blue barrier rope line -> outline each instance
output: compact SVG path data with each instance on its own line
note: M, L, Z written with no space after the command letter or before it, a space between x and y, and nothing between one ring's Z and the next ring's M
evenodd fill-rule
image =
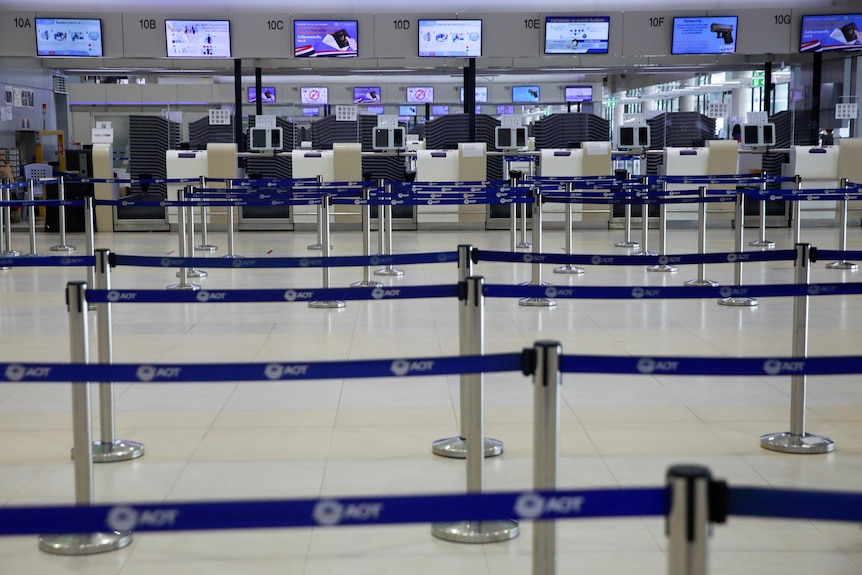
M165 267L194 267L225 268L301 268L340 267L442 263L458 262L458 252L441 252L435 253L400 254L396 255L352 256L285 258L266 257L262 258L237 258L233 259L215 258L180 258L149 256L133 256L114 254L110 257L112 266Z
M15 256L0 258L0 266L9 267L90 267L95 266L95 257L91 256Z
M472 253L473 262L477 263L482 261L493 262L565 264L600 265L635 265L670 264L684 265L706 263L764 262L773 261L794 261L796 256L795 250L782 250L698 254L682 254L647 256L613 255L600 254L594 255L574 255L551 253L519 253L474 249Z
M725 286L549 286L514 286L502 284L486 284L483 289L485 297L569 299L711 299L733 297L787 297L833 295L855 295L862 294L862 284L827 283L825 284L788 284Z

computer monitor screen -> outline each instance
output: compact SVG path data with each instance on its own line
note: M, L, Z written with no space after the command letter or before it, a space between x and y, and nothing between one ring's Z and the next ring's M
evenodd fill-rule
M354 104L364 104L377 103L381 102L381 87L353 87L353 100Z
M803 15L800 39L800 52L847 51L862 50L862 14L841 14L839 15Z
M449 106L441 105L432 106L432 115L436 116L441 115L445 115L449 114Z
M675 17L673 27L672 54L676 55L695 54L729 54L735 52L738 29L738 16L714 16L712 17Z
M323 105L328 104L328 87L300 87L301 102L302 104L317 105Z
M547 17L545 23L545 54L608 54L609 28L609 16L590 17L584 16L566 16L564 17Z
M414 104L433 103L434 99L434 91L433 87L428 86L424 87L406 87L407 97L407 104Z
M512 99L513 103L539 103L539 86L512 86Z
M428 20L420 19L418 27L419 41L418 56L423 57L482 57L482 20Z
M406 106L403 105L399 107L399 116L417 116L417 106L406 105Z
M304 107L302 111L302 115L308 117L315 117L320 115L320 109L316 107Z
M488 97L488 88L485 86L477 86L475 89L475 99L476 103L487 103ZM464 103L464 89L462 86L460 89L460 102Z
M514 105L497 105L497 115L510 115L514 114Z
M373 115L384 115L384 106L368 106L362 110L362 113Z
M262 103L276 103L276 89L273 87L261 87L262 98L261 99ZM257 103L257 88L252 86L247 88L247 99L248 103Z
M165 20L167 56L182 58L231 58L230 20Z
M357 31L358 25L356 20L294 20L294 56L306 58L315 57L358 57Z
M103 49L100 19L39 18L35 18L35 22L37 55L51 57L103 57Z
M565 91L565 102L592 102L592 86L566 86Z

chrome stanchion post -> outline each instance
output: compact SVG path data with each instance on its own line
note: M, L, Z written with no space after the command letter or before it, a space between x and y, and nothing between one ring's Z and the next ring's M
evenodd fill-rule
M520 215L520 228L521 238L516 245L517 248L526 249L532 247L531 243L527 241L527 226L528 228L527 219L527 203L522 203L519 205ZM534 205L533 216L535 217L535 207ZM534 226L535 224L535 219L534 220Z
M320 185L322 182L322 176L317 175L318 190L318 194L321 200L321 202L318 206L317 211L317 239L316 243L307 246L308 250L322 250L322 238L323 216L322 201L323 195Z
M138 458L144 454L144 445L137 442L115 439L114 383L110 382L99 382L100 440L93 442L93 462L98 463L115 462ZM101 303L96 305L97 321L98 358L100 364L113 364L112 343L112 303ZM95 288L99 290L110 290L110 250L102 249L96 251L96 281Z
M92 506L94 502L92 441L91 422L90 383L85 381L72 382L73 447L79 455L74 462L75 502L77 506ZM39 536L39 549L45 552L62 555L85 555L109 551L121 548L132 542L132 532L115 532L78 534L48 535ZM71 362L84 365L89 363L89 342L85 295L87 282L72 282L67 285L66 296L70 322Z
M370 195L369 191L366 187L362 192L361 218L362 234L363 256L370 257L371 232L370 225L370 203L369 205ZM363 268L363 280L351 284L352 287L381 287L383 283L370 280L370 266L366 264ZM379 188L383 188L383 182L381 179L378 183Z
M569 196L568 201L565 205L566 210L565 219L566 232L565 233L566 253L570 256L574 254L573 237L573 217L571 201L574 187L572 182L566 182L566 188ZM576 275L584 273L584 269L571 264L567 264L554 269L553 273Z
M466 450L467 480L467 493L482 494L484 474L484 449L473 448L483 446L484 438L483 388L483 373L461 375L462 388L467 387L467 392L463 397L468 403L466 409L462 409L462 417L467 417L461 422ZM469 520L451 523L434 523L431 530L434 536L448 541L462 543L488 543L508 540L518 535L519 529L517 521L511 520ZM483 354L484 332L484 298L483 293L484 281L482 277L473 276L466 279L466 284L464 321L461 326L463 339L467 344L466 349L469 355L479 355Z
M233 197L234 181L230 180L228 183L228 190L230 190L228 194L227 219L227 234L228 252L223 258L243 258L243 256L237 255L235 253L235 214L236 205L234 205L235 198Z
M542 238L543 216L542 195L540 190L534 188L533 195L533 219L532 236L534 249L534 253L539 254L542 249ZM544 297L532 297L530 298L524 298L519 300L519 305L530 307L552 307L557 304L554 300ZM532 266L532 280L522 285L537 286L547 286L550 285L541 281L541 264L537 262L531 264Z
M459 291L459 346L461 355L471 355L473 349L484 350L484 321L469 317L469 313L484 313L475 309L478 305L484 305L484 296L474 299L467 298L467 280L472 274L472 262L471 257L472 245L459 245L458 280L459 286L463 286ZM462 431L460 436L442 439L432 442L432 453L440 456L464 459L467 455L464 426L471 416L466 412L469 406L469 380L467 375L462 374L459 387L460 399L460 420ZM503 442L496 439L484 437L484 457L491 457L499 455L503 452Z
M666 532L668 540L667 552L668 556L668 575L706 575L708 571L708 544L711 534L709 497L711 474L707 468L695 465L681 465L672 467L667 472L666 480L668 489L669 505L666 518Z
M16 257L21 255L19 251L12 250L11 219L12 206L9 204L0 209L0 224L2 224L2 230L0 230L0 253L0 257ZM8 186L1 190L0 197L4 202L11 202L11 190L8 179L3 179L3 185Z
M388 255L392 255L393 251L393 240L392 235L393 231L392 208L391 202L392 194L392 184L386 184L386 194L390 199L390 203L378 207L379 213L383 215L383 220L382 229L385 231L381 237L381 254ZM389 263L385 267L375 271L374 275L393 277L399 277L405 275L402 270L394 268Z
M194 253L194 239L195 235L194 220L194 206L190 205L179 208L186 213L187 230L186 239L186 251L187 257L193 257ZM181 194L181 200L191 203L197 195L192 193L193 186L186 186ZM207 272L192 267L187 270L188 277L199 278L203 278L208 276ZM176 276L179 277L179 272Z
M31 179L28 185L28 200L30 204L27 208L28 212L29 245L30 246L30 250L27 256L44 256L44 254L37 253L36 248L36 212L34 203L35 199L35 180Z
M744 229L744 213L745 195L743 191L738 191L736 197L735 222L735 252L739 253L743 251ZM730 296L719 299L717 303L724 306L751 307L758 305L758 299L750 297L729 295ZM742 286L743 265L741 261L737 258L734 264L734 286Z
M65 190L64 177L60 176L58 184L58 198L59 202L58 211L58 227L60 243L57 245L50 247L50 251L54 251L71 252L76 250L76 246L68 245L66 243L66 229L65 208L64 204L65 198Z
M8 245L6 235L6 230L11 222L7 222L6 215L11 206L0 206L0 257L11 257L10 248L12 247ZM3 178L0 181L0 202L5 202L8 180L9 179ZM0 271L10 270L11 266L0 265Z
M632 223L632 208L631 197L625 199L624 212L624 240L615 244L615 247L634 249L638 249L641 245L637 242L633 241L631 237ZM620 190L625 191L625 183L630 177L628 173L625 173L623 179Z
M179 206L178 212L178 256L181 260L186 258L190 244L187 237L187 211L184 206ZM188 269L183 265L179 270L178 275L180 279L178 283L167 286L166 289L175 290L191 290L195 291L200 289L199 284L188 283ZM181 201L184 201L185 194L181 191L180 196Z
M802 189L802 177L799 175L794 175L794 193L795 199L793 203L793 210L792 214L793 224L793 239L794 245L800 243L801 239L801 200L800 200Z
M701 186L698 191L700 200L698 204L698 254L702 256L706 253L706 229L707 207L706 200L708 195L706 186ZM698 264L698 278L684 282L685 286L717 286L719 283L712 280L705 279L705 263L702 262Z
M761 198L758 203L759 211L759 239L749 242L749 246L766 248L771 249L775 247L775 243L766 239L766 219L767 203L765 198L767 190L767 174L764 170L761 174L760 192Z
M848 203L846 195L839 201L839 250L845 253L847 242L847 229ZM842 260L830 263L825 266L829 269L848 270L853 270L858 269L858 265L842 259ZM847 187L847 178L842 178L839 185L842 189Z
M331 197L327 194L321 197L321 213L323 214L322 221L321 236L322 254L323 258L330 258L330 236L329 217L331 201ZM326 301L311 301L307 304L310 308L327 309L345 308L346 304L343 300L328 300ZM322 279L323 289L330 289L330 268L328 264L322 267Z
M560 358L562 351L560 343L553 341L537 341L533 346L534 422L533 445L534 454L533 473L533 490L538 491L553 491L557 489L560 446L560 421L561 373ZM532 575L552 575L556 573L556 520L534 520L533 536Z
M639 255L648 256L657 255L653 252L649 251L648 245L649 231L649 202L645 201L641 205L641 243L640 241L641 251L633 255ZM644 197L648 200L650 199L649 178L644 176L641 180L641 184L647 186L644 192L642 192ZM640 195L639 193L633 195L636 197Z
M815 435L805 432L807 375L791 375L790 431L765 435L760 438L761 447L777 452L800 454L818 454L831 452L835 449L834 441L827 437ZM809 295L794 297L792 357L803 363L808 354L808 317ZM808 285L810 276L810 264L815 261L810 244L796 244L795 281L797 285Z
M667 198L667 181L662 181L662 197L660 206L659 227L659 256L666 256L667 252L666 246L667 226L667 206L665 202ZM661 263L647 267L647 272L676 272L678 268L666 263Z
M92 197L84 197L84 217L85 239L85 246L86 256L95 257L95 212L94 207L95 199ZM87 285L95 286L95 265L87 267ZM96 304L88 303L88 309L92 311L97 309Z
M195 247L195 250L202 251L216 251L218 248L214 245L208 243L208 212L207 203L201 195L200 217L201 233L201 243ZM200 176L200 182L201 194L204 194L203 190L206 189L206 176Z

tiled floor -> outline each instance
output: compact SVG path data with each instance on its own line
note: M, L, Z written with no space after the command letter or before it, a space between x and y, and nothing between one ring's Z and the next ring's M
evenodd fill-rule
M465 465L431 455L431 441L458 434L458 378L431 377L424 379L156 385L116 384L117 436L147 444L143 459L95 467L97 502L238 499L453 492L465 489ZM838 449L830 455L794 456L763 451L758 444L760 434L788 429L789 381L779 378L565 375L563 385L560 487L659 486L669 464L697 462L733 484L862 491L862 391L859 376L814 377L809 380L808 429L835 438ZM471 573L477 575L521 575L530 571L531 525L525 522L519 539L482 546L459 545L434 539L426 526L142 534L126 549L95 556L61 557L40 553L35 537L0 538L0 574L172 575L279 574L330 575ZM342 310L309 309L305 304L117 304L113 310L116 362L214 362L319 360L451 355L458 353L457 305L452 299L351 302ZM757 308L721 307L715 301L560 300L554 309L525 308L513 300L487 300L485 352L515 352L541 338L560 340L565 354L754 356L790 354L792 301L762 298ZM69 385L1 384L0 389L0 504L73 503ZM842 575L862 572L862 532L858 525L734 519L715 529L711 552L712 574ZM81 269L21 268L0 272L0 361L66 361L70 357L63 286L84 276ZM589 575L666 573L663 521L650 519L562 521L558 528L559 570ZM528 489L531 481L531 382L518 374L496 374L485 377L486 433L505 441L505 454L485 463L486 490ZM859 354L862 335L862 298L820 296L811 301L810 355ZM648 273L641 267L589 267L583 276L552 275L548 265L542 279L561 285L678 285L697 274L692 266L671 274ZM320 270L214 270L200 283L209 288L318 287ZM396 253L452 251L462 242L488 249L508 249L507 232L396 232ZM313 235L301 232L240 232L236 253L257 256L305 256ZM160 233L98 234L97 244L125 254L164 255L176 248L175 237ZM150 268L118 268L113 275L114 288L161 288L176 281L173 271ZM404 266L404 277L383 279L387 285L429 285L455 282L455 264ZM576 251L588 254L625 253L614 246L622 231L577 231ZM475 271L490 283L518 284L531 278L526 265L479 263ZM747 264L745 283L792 282L791 263ZM695 252L694 230L670 230L669 253ZM359 254L359 233L335 232L333 256ZM822 261L813 267L812 281L858 281L860 273L825 270ZM827 249L837 246L835 229L803 229L804 240ZM733 237L730 229L709 230L709 251L730 251ZM332 286L344 286L362 278L359 268L333 269ZM706 276L727 285L733 279L730 265L709 265ZM560 253L563 240L560 231L546 233L544 251ZM789 229L770 229L768 235L782 248L792 248ZM862 249L859 227L850 229L850 249ZM26 234L15 233L15 247L26 247ZM40 235L42 250L57 239Z

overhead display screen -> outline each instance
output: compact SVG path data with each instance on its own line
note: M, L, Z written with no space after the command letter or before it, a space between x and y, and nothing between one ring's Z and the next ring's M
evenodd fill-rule
M539 103L539 86L512 86L512 99L513 103Z
M592 86L566 86L565 91L565 102L592 102Z
M328 87L301 87L300 89L301 103L311 105L323 105L328 104Z
M320 113L320 109L316 107L305 107L302 111L302 115L305 116L310 117L315 116L319 116Z
M803 16L800 40L800 52L847 51L862 50L862 14L845 14L841 15L819 15Z
M482 20L419 20L419 45L418 56L423 57L481 57L482 39Z
M545 24L545 54L608 54L609 24L609 16L590 17L576 16L567 16L565 17L547 17Z
M276 103L276 89L273 87L261 87L262 97L261 99L262 103ZM258 99L256 87L252 86L247 88L247 99L248 103L256 103Z
M672 54L676 55L695 54L727 54L734 53L736 48L737 23L738 19L736 16L716 17L675 17L673 29Z
M357 30L358 26L356 20L294 20L294 57L358 57Z
M381 87L353 87L353 98L354 104L364 104L377 103L381 102Z
M434 91L433 87L406 87L407 99L407 103L414 104L433 103L434 97Z
M475 89L475 103L487 103L488 99L488 88L485 86L477 86ZM460 102L464 103L464 90L463 85L460 89Z
M101 19L70 19L48 18L36 18L35 23L37 38L37 56L101 57L103 53L101 26Z
M444 106L434 105L436 106L432 106L432 115L445 115L449 114L449 106Z
M230 25L229 20L165 20L167 56L185 58L231 58Z

